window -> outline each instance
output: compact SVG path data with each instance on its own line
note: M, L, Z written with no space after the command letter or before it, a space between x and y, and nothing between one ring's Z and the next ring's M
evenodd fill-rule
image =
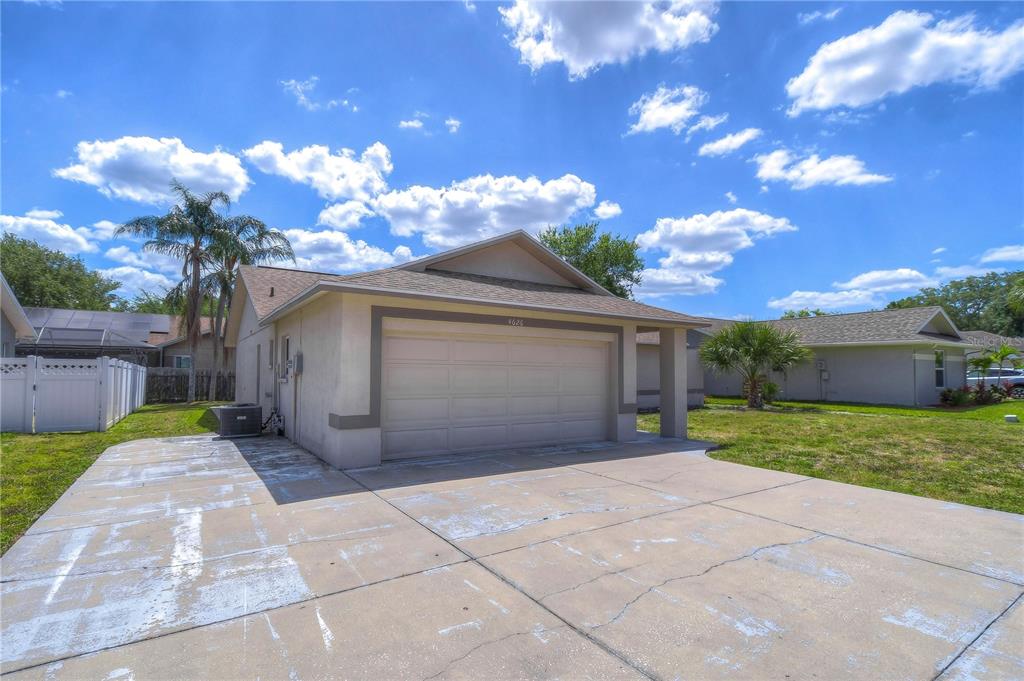
M943 351L935 351L935 388L945 388L945 359Z
M174 368L183 368L187 369L192 367L190 356L173 356L173 364Z

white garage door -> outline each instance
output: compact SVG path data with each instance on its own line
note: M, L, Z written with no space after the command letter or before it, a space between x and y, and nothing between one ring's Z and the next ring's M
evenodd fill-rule
M524 445L604 440L607 436L609 377L607 343L554 339L472 338L439 336L388 335L384 337L382 373L382 423L384 458L399 458L443 452L457 452Z

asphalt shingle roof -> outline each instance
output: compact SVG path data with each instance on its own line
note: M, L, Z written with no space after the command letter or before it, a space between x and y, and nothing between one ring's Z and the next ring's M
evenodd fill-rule
M919 332L942 308L934 306L843 314L833 314L813 317L769 320L765 321L782 330L795 332L805 345L819 345L855 343L918 342L965 342L953 335ZM733 320L706 318L711 325L701 331L713 333L733 323ZM657 332L646 334L638 334L638 343L658 343Z
M595 294L576 288L550 285L478 275L427 269L422 272L406 269L392 268L350 275L337 275L261 266L242 266L240 270L258 316L262 319L306 290L320 282L338 282L385 292L389 291L419 293L458 299L470 299L474 302L492 302L507 305L539 306L556 310L563 309L610 316L666 320L683 323L702 323L700 319L676 312L613 296ZM274 296L269 295L273 286Z

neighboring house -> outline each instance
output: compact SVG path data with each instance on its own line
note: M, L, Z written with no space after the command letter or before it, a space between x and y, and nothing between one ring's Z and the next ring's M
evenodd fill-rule
M1003 336L985 331L974 330L972 331L960 331L960 334L963 338L967 342L977 346L983 350L995 350L1005 344L1010 346L1024 354L1024 337Z
M188 368L189 351L180 317L166 314L76 310L28 307L24 310L35 333L33 338L17 343L17 354L22 356L32 354L55 358L77 358L88 359L107 356L153 367L171 367ZM212 324L210 318L203 318L202 323L203 334L198 348L196 365L197 369L210 369L212 364ZM229 350L225 367L233 371L233 356Z
M782 373L772 372L770 379L780 386L780 399L907 405L933 405L939 403L939 395L944 388L964 386L966 378L966 360L976 348L964 339L941 307L920 307L767 321L781 330L795 332L804 346L812 350L813 358ZM706 395L733 396L742 394L741 378L731 373L723 374L704 369L703 385ZM710 325L698 331L705 337L734 322L730 320L707 319Z
M637 382L636 332L662 330L662 435L683 437L686 433L686 331L704 324L694 317L615 297L522 230L395 267L353 275L336 275L260 266L242 266L226 333L226 344L237 348L236 400L261 403L267 415L274 408L283 421L284 435L331 464L342 468L375 465L384 459L596 440L628 441L636 438Z
M637 333L637 365L638 377L637 404L640 409L651 410L660 408L660 352L658 332ZM687 403L690 408L703 406L704 399L704 382L703 373L698 354L699 347L707 335L701 330L689 330L686 337L687 355Z
M13 291L4 277L0 273L0 357L14 357L17 342L23 340L32 340L35 335L35 331L26 314Z

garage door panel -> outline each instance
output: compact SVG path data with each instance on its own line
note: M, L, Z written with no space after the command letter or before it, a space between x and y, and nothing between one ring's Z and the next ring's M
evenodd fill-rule
M464 449L500 447L508 444L508 426L503 424L483 426L468 426L452 427L451 432L451 443L452 449Z
M390 458L396 458L414 456L449 450L448 427L439 428L385 431L383 435L384 450Z
M408 337L398 336L385 336L384 349L385 356L394 361L427 361L446 362L449 358L449 340L445 339Z
M383 386L385 393L390 396L418 395L433 396L440 394L447 394L449 390L449 366L437 366L410 364L395 364L385 368Z
M600 346L584 345L571 346L561 345L559 349L558 361L562 363L575 364L583 364L601 366L605 363L606 356L604 347Z
M454 341L453 360L463 362L495 362L503 364L508 361L508 344L504 342L480 341Z
M561 346L556 344L536 343L511 343L509 350L509 360L514 363L541 364L556 364L560 362Z
M606 385L606 372L599 367L583 366L569 366L561 368L561 392L593 394L604 394Z
M452 398L451 417L453 420L507 417L508 413L508 398L503 397L482 397Z
M411 422L422 421L446 420L450 417L449 408L449 399L445 397L432 398L385 399L384 404L384 410L385 420L390 423L401 424L407 424Z
M470 394L505 393L508 388L508 368L504 366L473 366L455 366L452 370L452 388L454 393L459 395Z
M524 417L543 416L558 413L558 395L526 395L524 396L513 396L509 398L509 414L513 417Z
M559 367L515 367L511 374L510 381L510 390L513 394L530 393L557 393L559 389Z
M561 430L559 422L555 421L543 422L518 423L510 425L509 439L512 444L519 444L539 442L558 442L561 438Z
M558 397L558 405L556 413L561 415L584 414L600 414L605 402L605 395L563 395Z
M397 336L384 343L382 394L382 433L385 458L402 458L452 452L605 439L608 419L611 414L608 345L565 339L522 339L504 335L459 337L452 335Z

